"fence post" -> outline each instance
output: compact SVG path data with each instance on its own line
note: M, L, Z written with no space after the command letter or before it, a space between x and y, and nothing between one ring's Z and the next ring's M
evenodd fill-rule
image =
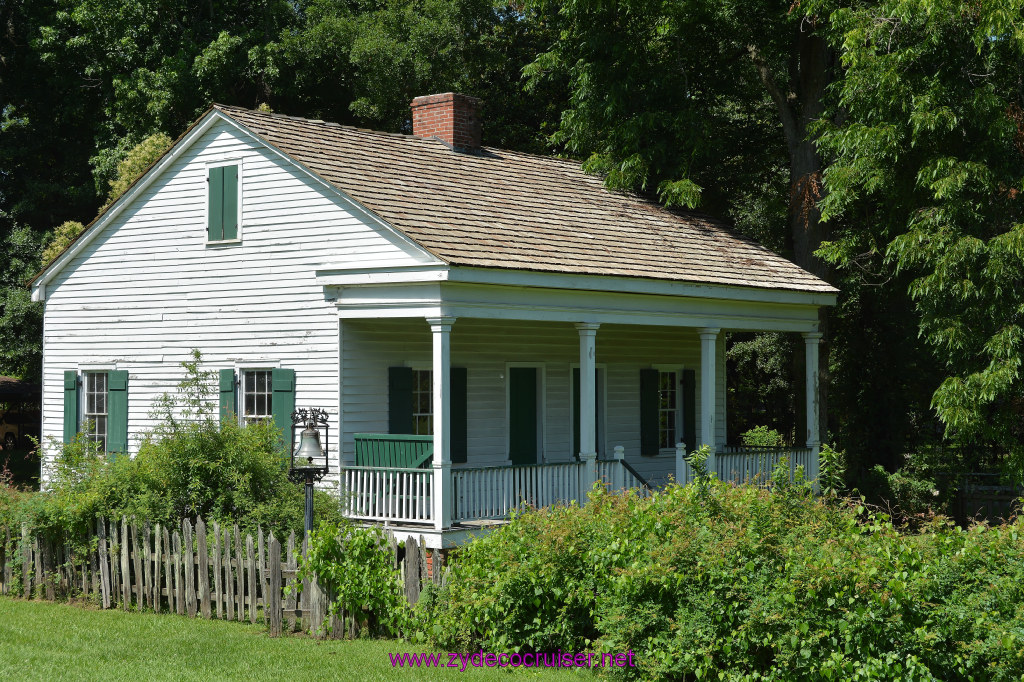
M32 557L32 548L29 539L27 523L23 523L21 527L22 541L22 577L23 595L25 599L31 598L31 579Z
M106 519L102 516L97 519L98 543L98 551L100 578L101 603L103 609L109 609L111 604L109 559L108 554L106 531Z
M223 579L221 540L219 524L215 521L213 526L214 532L213 573L214 573L215 609L217 619L221 619L223 615L223 603L224 599L223 584Z
M205 619L210 619L212 615L209 580L209 559L206 526L201 517L197 517L196 532L198 559L199 594L201 615Z
M267 602L267 606L269 614L269 627L271 636L276 637L282 635L282 604L281 600L282 584L281 547L280 543L271 532L269 544L269 580L270 584Z

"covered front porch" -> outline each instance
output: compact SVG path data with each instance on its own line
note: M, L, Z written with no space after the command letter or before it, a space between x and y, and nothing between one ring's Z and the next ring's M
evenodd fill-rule
M693 475L684 458L693 449L706 444L712 451L707 466L725 480L765 477L781 453L751 452L726 445L724 329L801 332L806 346L808 427L805 441L789 453L792 466L802 466L809 480L817 476L818 429L817 406L817 306L791 292L772 292L769 298L793 298L789 301L708 301L696 296L630 296L606 293L435 285L431 287L344 287L338 291L341 357L341 444L338 485L347 515L361 522L383 524L427 537L430 546L449 546L449 539L507 517L517 508L575 502L582 504L596 480L618 489L659 486L672 479L688 483ZM411 442L403 458L386 459L372 454L371 442L381 436ZM381 298L400 293L402 303L381 305Z

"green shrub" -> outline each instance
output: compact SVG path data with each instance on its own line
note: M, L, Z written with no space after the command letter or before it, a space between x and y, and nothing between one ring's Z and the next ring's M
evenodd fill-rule
M762 425L753 428L743 433L741 437L744 446L773 447L782 447L786 445L785 439L782 434L778 431Z
M1019 680L1024 671L1024 523L962 530L944 521L934 521L917 533L900 532L885 515L870 513L857 503L831 503L809 496L799 483L772 490L709 481L706 486L670 487L648 499L596 492L585 508L556 508L523 514L504 527L464 548L454 559L449 580L423 616L422 626L438 645L453 651L492 650L635 652L638 667L618 672L639 679L818 680L863 679Z
M322 522L311 534L307 557L299 557L299 579L314 578L329 597L327 624L331 615L341 618L342 611L350 617L355 613L357 621L366 623L367 634L397 636L408 630L409 608L399 581L399 574L391 564L391 553L386 550L387 542L382 530L378 528L358 528L346 521L339 523Z
M303 531L304 490L287 478L288 463L281 449L279 431L268 421L242 425L232 418L218 423L210 406L210 373L201 370L199 352L194 352L192 360L184 363L187 378L181 382L177 396L163 396L154 410L162 419L158 427L144 438L135 457L109 456L81 432L69 443L50 442L57 454L49 490L31 494L0 485L0 526L20 530L21 523L73 545L94 529L98 515L117 520L122 516L175 525L185 518L236 524L248 531L260 526L286 536L289 530ZM316 490L313 509L318 519L336 523L341 517L337 498Z

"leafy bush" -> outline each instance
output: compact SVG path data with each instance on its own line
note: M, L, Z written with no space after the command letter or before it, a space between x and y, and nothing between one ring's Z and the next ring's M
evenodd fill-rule
M287 477L287 461L280 446L280 433L270 421L243 425L230 418L218 424L209 405L209 372L202 371L198 352L185 365L187 375L176 396L163 396L155 412L163 416L160 425L143 440L135 457L109 456L81 432L69 443L50 443L57 451L53 478L47 491L31 494L0 486L0 525L18 529L21 523L68 541L89 534L100 514L114 520L124 516L175 525L182 519L202 516L205 520L235 524L252 531L258 526L284 533L303 530L304 491ZM336 523L341 518L338 500L321 491L315 492L314 511L318 518Z
M786 445L785 439L779 431L762 425L753 428L743 433L741 437L744 445L748 446L771 447L782 447Z
M399 574L391 564L391 553L386 551L386 538L379 528L360 529L346 521L341 523L322 522L311 534L307 557L299 557L299 579L315 578L328 595L328 616L341 617L343 611L349 618L355 613L358 621L367 623L368 634L398 636L406 630L409 622L409 608L398 580Z
M938 519L917 533L901 533L884 514L872 514L857 503L829 503L806 494L804 486L792 485L770 490L711 481L704 486L670 487L646 499L597 491L585 507L560 507L523 514L504 527L464 548L453 560L450 578L422 620L434 643L453 651L492 650L635 652L638 668L617 671L627 676L647 679L801 680L876 679L1018 680L1024 671L1024 523L964 530Z

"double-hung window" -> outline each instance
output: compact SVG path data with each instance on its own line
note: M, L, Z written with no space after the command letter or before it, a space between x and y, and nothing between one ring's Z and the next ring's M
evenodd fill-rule
M111 453L123 453L128 451L128 388L129 378L127 370L94 370L88 369L81 372L67 369L64 373L64 443L71 442L79 432L99 445L99 450Z
M83 373L83 385L84 408L82 417L85 435L100 445L101 451L107 451L109 407L108 402L108 372L90 371Z
M641 455L655 456L674 449L678 442L685 442L688 452L696 446L695 423L696 417L695 394L695 372L691 369L677 369L670 366L640 370L640 419Z
M418 435L433 435L433 389L432 370L421 370L413 369L413 434Z
M677 371L659 371L658 376L658 433L659 449L674 448L678 440L677 436L679 421L679 384Z
M245 423L250 423L273 418L273 403L272 370L247 370L242 372L242 418Z

